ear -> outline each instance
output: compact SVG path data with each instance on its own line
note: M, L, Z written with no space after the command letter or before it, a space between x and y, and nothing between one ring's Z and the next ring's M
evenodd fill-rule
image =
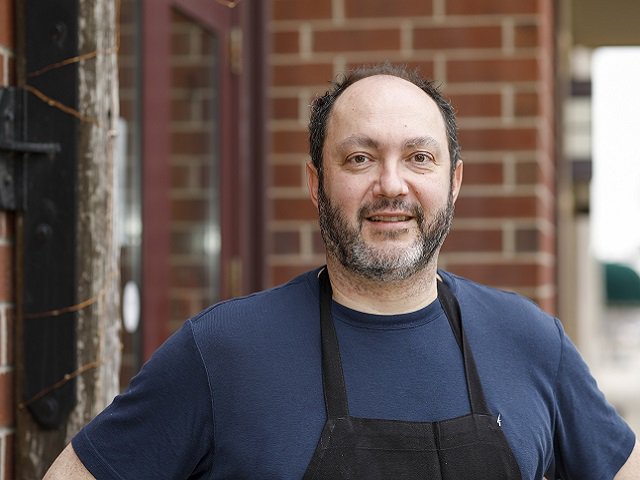
M318 197L319 179L318 172L316 168L310 160L306 165L307 183L312 202L317 209L318 207Z
M453 173L452 186L452 192L454 204L457 199L461 188L463 176L463 160L457 160L455 169Z

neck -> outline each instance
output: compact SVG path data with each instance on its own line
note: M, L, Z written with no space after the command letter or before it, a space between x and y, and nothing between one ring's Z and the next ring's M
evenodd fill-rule
M407 279L396 281L378 281L365 278L350 271L333 258L327 257L327 266L333 291L333 297L335 301L347 307L364 313L381 314L386 315L408 313L415 311L427 306L437 298L437 286L436 282L437 264L437 253L426 267Z

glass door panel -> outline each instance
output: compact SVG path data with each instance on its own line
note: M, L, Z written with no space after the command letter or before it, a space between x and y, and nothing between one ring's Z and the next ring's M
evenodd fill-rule
M218 39L214 33L204 28L196 21L174 9L171 16L170 93L170 119L171 153L169 158L170 180L170 216L169 297L170 309L169 330L174 332L187 318L219 299L221 234L220 215L220 152L218 134L220 127L218 101L220 89L218 79Z

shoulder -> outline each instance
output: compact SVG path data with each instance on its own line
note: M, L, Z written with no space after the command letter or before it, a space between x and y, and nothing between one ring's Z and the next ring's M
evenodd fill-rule
M302 274L284 284L244 296L222 301L211 306L199 313L190 320L195 326L223 316L247 320L253 314L261 314L280 311L286 309L294 309L313 301L317 301L319 297L318 290L318 276L319 268Z
M460 303L463 324L471 343L476 345L478 350L477 356L481 358L484 356L497 358L501 352L513 364L521 363L523 368L529 368L536 365L546 371L546 375L553 376L557 370L561 358L566 335L559 320L543 310L531 300L519 294L493 288L447 272L439 272Z
M463 314L470 321L479 321L483 319L501 327L510 329L514 327L520 330L524 329L527 333L538 332L560 341L558 320L554 316L543 310L530 299L514 292L506 291L487 286L449 272L439 271L440 275L459 301Z
M516 310L531 314L535 314L548 315L543 311L530 299L514 292L502 290L488 286L446 271L438 271L443 279L458 298L460 302L473 302L480 306L494 308Z
M220 343L231 346L238 342L261 342L270 339L279 332L289 332L302 326L319 322L319 286L317 276L319 268L302 274L284 284L262 291L245 296L223 301L209 307L189 320L195 340L199 348L208 348Z

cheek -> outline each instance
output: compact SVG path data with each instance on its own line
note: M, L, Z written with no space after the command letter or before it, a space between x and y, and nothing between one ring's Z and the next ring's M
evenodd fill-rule
M449 183L439 183L437 184L432 184L427 187L418 187L412 188L412 193L425 211L426 212L436 209L440 209L447 204L449 193Z
M327 194L334 204L343 209L347 209L351 207L355 204L358 208L366 199L367 193L369 190L367 183L360 178L342 178L338 176L333 178L329 178L325 185L325 189Z

